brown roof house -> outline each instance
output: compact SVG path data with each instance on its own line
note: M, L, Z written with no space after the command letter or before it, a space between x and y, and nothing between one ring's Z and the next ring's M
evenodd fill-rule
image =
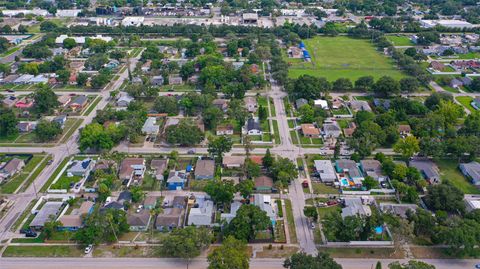
M171 74L171 76L170 74L168 78L169 84L170 85L182 85L183 83L183 81L180 75L178 74Z
M244 98L245 106L249 112L253 113L256 112L257 108L257 102L255 98L256 97L254 97L249 96Z
M130 214L127 215L127 223L128 223L130 227L130 231L145 231L147 230L150 223L151 217L151 216L148 210L144 210L140 213Z
M120 166L119 173L119 178L122 182L122 184L129 186L133 183L138 185L143 178L146 167L145 166L145 159L141 158L127 158L122 161L122 162Z
M261 176L256 178L255 179L255 190L258 192L268 193L272 192L273 184L273 179L267 176Z
M222 163L223 167L228 168L238 168L243 166L245 162L245 156L224 156L223 159Z
M66 230L73 231L77 230L82 227L83 227L83 224L82 217L89 214L93 211L94 207L94 202L90 201L86 201L81 204L81 205L79 209L74 209L71 214L62 216L58 219L61 223L61 225L57 228L60 230Z
M181 227L182 225L182 221L184 212L184 208L173 207L175 208L166 208L163 213L158 215L156 218L155 224L155 228L159 231L170 231L174 229L174 228Z
M0 183L16 174L16 173L20 172L23 167L25 166L25 162L22 159L14 158L10 160L10 161L3 165L3 166L0 170Z
M224 99L216 99L212 101L212 105L216 107L217 107L224 112L226 112L228 108L228 100Z
M151 169L155 171L155 175L157 180L164 180L164 173L167 167L168 161L168 159L153 159L150 165Z
M353 122L349 122L348 127L343 129L343 134L344 132L345 137L352 137L357 127L355 123L355 122L351 121Z
M224 124L226 125L221 125L217 126L216 131L216 135L233 135L234 133L234 128L232 124Z
M307 137L316 138L320 137L320 132L318 128L317 128L312 124L301 124L301 129L304 136Z
M407 136L411 134L411 129L410 125L406 124L407 125L399 125L398 127L398 131L401 136Z
M153 196L147 196L144 201L143 204L145 209L148 210L155 208L155 207L157 204L157 197Z
M443 63L436 61L432 61L430 65L430 69L431 68L438 71L443 71L445 69L445 65Z
M195 170L194 175L195 173L195 179L197 180L212 179L214 178L215 168L215 161L213 160L202 160L198 159L196 163Z

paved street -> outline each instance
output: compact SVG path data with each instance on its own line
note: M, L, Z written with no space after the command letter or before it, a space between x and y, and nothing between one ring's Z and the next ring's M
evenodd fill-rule
M176 259L162 259L144 258L140 259L132 258L24 258L20 259L10 258L1 258L1 269L23 269L27 268L46 269L68 268L71 269L89 269L93 268L112 269L129 269L133 268L144 269L174 269L187 268L186 264L184 261ZM422 261L435 265L437 269L464 269L473 268L480 260L434 259L427 259ZM336 259L336 261L342 265L344 269L373 269L377 261L376 259ZM250 268L255 269L276 269L283 268L283 259L252 259L250 263ZM200 258L192 261L188 267L190 269L206 269L208 265L205 258ZM389 264L395 260L385 259L381 261L384 269Z

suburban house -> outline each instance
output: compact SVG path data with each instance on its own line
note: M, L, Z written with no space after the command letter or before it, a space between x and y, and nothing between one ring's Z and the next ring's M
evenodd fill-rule
M178 74L171 74L171 76L170 74L168 78L169 80L169 85L182 85L183 83L183 81L180 75Z
M470 195L466 195L464 198L466 209L467 212L470 212L474 210L480 209L480 199L478 196Z
M255 184L255 190L258 192L266 193L270 193L272 192L273 184L273 179L267 176L262 176L255 178L254 182Z
M461 163L459 166L460 171L469 179L470 179L471 183L476 186L480 186L480 163L473 161L474 162L465 163Z
M18 100L16 96L10 95L12 96L7 96L2 100L3 106L11 108L12 107L13 107Z
M248 111L248 112L252 113L256 112L257 108L257 101L255 97L248 96L244 98L245 106Z
M336 98L336 97L331 101L331 105L332 109L339 109L343 107L344 105L343 100L339 98Z
M150 213L146 210L144 210L140 213L137 213L127 214L127 222L130 227L129 226L130 231L147 231L148 227L150 223L151 217Z
M148 117L145 122L142 128L142 133L143 133L147 135L154 135L158 134L159 130L159 125L156 125L156 117Z
M345 197L344 202L345 207L341 209L343 210L342 211L341 215L343 219L346 217L358 216L362 217L369 216L372 214L371 209L368 205L368 201L366 199L360 198L346 198Z
M372 111L371 107L370 106L367 101L361 100L352 100L354 101L350 101L350 107L351 107L353 111Z
M355 122L352 121L348 123L348 127L343 129L343 133L345 137L352 137L357 127L355 123Z
M260 123L256 120L253 118L249 118L247 121L246 130L248 135L261 135L263 134Z
M405 137L410 135L411 133L411 129L410 125L406 124L400 124L402 125L398 125L398 131L400 135L400 136Z
M476 110L480 110L480 97L476 97L472 100L471 104Z
M70 214L66 215L62 215L58 220L61 224L57 229L63 231L63 230L74 231L78 230L78 229L83 227L83 223L82 218L83 216L88 215L92 213L94 208L94 202L90 201L84 201L81 205L79 209L74 209Z
M226 112L227 112L228 108L228 100L224 99L215 99L212 101L212 105L220 109L221 111Z
M155 222L155 226L156 230L161 231L170 231L174 229L182 226L183 215L184 211L182 208L165 208L162 214L159 214L156 218Z
M440 177L439 170L435 163L427 159L421 158L415 158L417 159L413 159L409 162L409 166L417 168L420 171L424 178L426 180L431 184L432 184L440 183Z
M2 168L0 168L0 183L16 174L16 173L20 172L25 165L25 163L22 159L14 158L4 164Z
M209 226L213 224L213 219L214 205L212 201L204 199L206 197L197 196L195 200L195 204L193 208L191 208L188 217L188 225L203 226Z
M18 108L23 109L27 109L32 107L34 103L34 99L28 97L24 97L15 103L15 107Z
M116 201L112 201L104 205L101 209L101 211L107 210L108 209L125 210L125 206L123 204Z
M150 71L151 70L151 66L152 62L151 60L147 60L141 67L142 72L146 73Z
M87 158L81 161L79 160L74 161L70 168L67 171L67 176L71 177L76 176L83 177L81 178L85 178L87 177L94 166L95 165L95 161L90 158Z
M145 166L145 160L142 158L125 158L121 163L119 171L119 178L122 182L122 184L129 186L133 183L138 185L143 178L146 167Z
M65 107L69 104L71 100L71 96L69 95L59 95L57 99L60 104L61 107Z
M236 214L242 205L243 204L239 201L233 201L230 206L230 212L228 213L222 213L220 217L221 219L226 221L226 223L230 223L232 219L236 217Z
M224 156L222 162L222 166L225 168L238 168L243 167L243 166L245 162L245 156Z
M314 165L316 172L323 183L331 185L332 184L337 180L337 176L334 168L331 161L329 160L314 160Z
M341 174L340 177L345 177L342 179L347 180L348 186L353 186L360 187L364 178L362 173L355 162L356 161L350 160L340 159L335 162L335 168L337 173Z
M366 176L369 176L380 182L385 181L386 179L382 172L382 167L381 163L377 160L361 160L360 163L360 167L363 172Z
M88 97L84 95L79 95L81 96L77 96L74 100L69 103L69 107L74 111L80 111L87 106L88 102L89 102Z
M60 115L53 118L52 122L58 123L62 129L64 128L67 118L67 116L65 115Z
M145 209L148 210L155 208L155 207L157 204L157 197L153 196L147 196L144 201L143 204Z
M126 203L130 203L132 200L132 193L130 191L126 190L120 193L117 199L117 203L118 202L122 204Z
M43 229L45 223L50 221L52 219L56 219L57 216L60 212L60 210L64 202L48 201L42 207L35 216L31 222L29 226L31 229L35 230L39 230Z
M303 98L300 98L296 100L295 103L296 108L298 109L304 105L307 105L308 104L308 100L307 100Z
M396 215L405 219L407 218L407 213L409 210L415 213L418 207L416 204L402 204L384 203L380 203L379 206L380 209L383 213L388 214Z
M443 63L436 61L432 61L430 64L430 68L431 68L438 71L443 71L445 69L445 65Z
M32 131L36 129L37 124L36 122L28 121L22 121L17 123L17 130L18 128L19 132L24 133Z
M328 102L326 100L320 99L316 99L318 100L314 100L314 106L320 108L324 109L328 109Z
M168 163L168 159L153 159L151 162L150 166L153 171L154 169L156 179L159 180L164 180L164 173L167 167Z
M234 133L234 128L232 124L227 124L223 125L218 125L216 129L216 135L233 135Z
M117 99L116 103L118 107L127 107L133 100L134 102L134 98L129 95L128 93L124 92L120 92L120 93Z
M253 199L253 204L257 206L265 212L270 219L272 223L272 225L275 225L276 221L276 215L273 209L273 207L270 195L260 194L254 194Z
M160 76L155 76L151 77L150 82L153 86L162 86L164 84L164 80L163 76L159 75Z
M214 178L215 170L215 161L213 160L204 160L198 159L195 166L195 172L194 170L195 179L198 180L208 179L212 179Z
M336 121L330 121L326 120L322 127L323 129L323 136L325 137L329 137L338 138L341 134L341 129L338 125Z
M305 137L315 138L319 138L320 136L320 132L318 128L313 124L301 124L301 130L302 132Z
M176 190L183 189L186 181L187 181L187 174L183 172L177 171L170 171L170 172L167 179L167 186L168 190Z

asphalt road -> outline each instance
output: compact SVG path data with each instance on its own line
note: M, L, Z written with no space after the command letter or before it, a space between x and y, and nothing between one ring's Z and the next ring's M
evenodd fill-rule
M129 269L133 268L140 269L176 269L187 268L186 264L183 260L174 259L134 258L0 258L0 267L3 269L24 269L28 268L43 269L55 269L59 268L78 269L89 269L93 268L112 269ZM466 260L444 259L429 259L424 261L435 266L438 269L464 269L473 268L480 260ZM344 269L369 269L373 268L378 260L372 259L336 259L336 261L342 265ZM255 269L274 269L283 268L283 259L252 259L250 263L250 268ZM205 258L201 259L196 259L191 262L188 267L190 269L205 269L208 265ZM382 260L383 268L387 268L388 264L394 261L390 260ZM400 261L405 263L405 260Z

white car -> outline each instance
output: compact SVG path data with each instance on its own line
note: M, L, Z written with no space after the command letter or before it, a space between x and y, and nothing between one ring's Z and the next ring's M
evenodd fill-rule
M315 229L316 227L314 222L312 222L311 225L311 229Z
M93 245L91 244L89 245L85 248L85 249L84 253L87 254L89 254L93 249Z

